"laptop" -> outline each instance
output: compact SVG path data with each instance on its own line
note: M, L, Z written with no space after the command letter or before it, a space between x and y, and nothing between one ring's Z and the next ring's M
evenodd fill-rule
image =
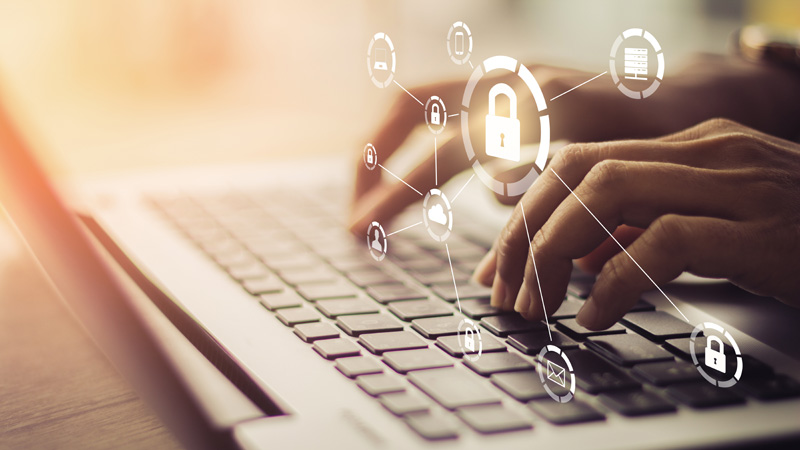
M573 319L592 285L592 276L575 271L564 305L543 325L488 306L488 290L469 281L469 275L508 216L508 210L496 205L481 185L461 176L439 188L453 199L453 228L445 249L418 225L422 208L416 204L386 227L385 259L372 258L368 239L352 236L344 229L351 171L341 160L172 170L84 180L69 186L69 203L43 171L6 112L0 113L0 202L67 304L108 356L187 448L624 448L682 448L796 445L800 436L800 378L798 312L771 299L756 298L725 283L673 284L663 287L690 322L686 322L659 292L648 294L613 328L596 334L576 326ZM730 376L739 360L744 366L735 387L715 387L699 374L689 345L696 345L695 353L715 351L727 361L722 373ZM690 343L696 324L714 322L735 337L741 356L724 347ZM169 349L172 340L185 339L217 376L201 377ZM537 357L549 341L541 337L550 334L572 364ZM572 399L561 403L549 395L570 382L566 371L574 372ZM468 318L477 327L471 346L457 327ZM480 358L469 350L480 338ZM165 322L177 338L159 331ZM133 294L134 288L146 294L144 303Z

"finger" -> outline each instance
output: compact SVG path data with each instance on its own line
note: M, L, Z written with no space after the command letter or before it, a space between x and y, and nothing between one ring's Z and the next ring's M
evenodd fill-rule
M456 136L442 145L435 154L431 154L427 159L409 173L401 178L405 183L396 180L388 184L377 186L362 199L353 211L350 228L356 234L364 232L372 221L384 222L388 221L412 203L420 200L431 189L437 187L437 170L439 186L468 167L468 160L464 154L460 136Z
M552 298L563 299L572 267L572 260L590 253L609 237L608 230L615 230L621 223L645 228L660 216L667 214L702 215L731 219L741 219L752 210L749 200L730 196L739 189L738 174L717 173L708 170L664 163L607 160L595 165L572 195L565 199L535 236L532 243L534 254L539 263L540 290L546 302ZM534 304L539 292L533 291Z
M628 254L620 253L607 262L600 273L589 298L578 314L577 319L582 326L594 330L607 328L619 320L639 299L644 291L652 289L675 278L684 271L707 277L730 277L744 270L747 259L741 257L748 254L748 242L755 242L747 226L735 222L717 218L665 215L653 223L628 249Z
M595 274L599 273L606 262L621 251L620 245L623 247L627 247L633 242L643 233L644 229L624 225L620 225L613 233L614 239L608 238L601 244L586 256L580 258L575 261L584 272Z

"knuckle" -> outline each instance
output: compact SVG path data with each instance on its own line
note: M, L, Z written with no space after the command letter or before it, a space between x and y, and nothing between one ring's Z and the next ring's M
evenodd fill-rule
M606 262L603 268L601 277L609 284L612 286L614 291L620 290L624 290L631 287L632 282L629 276L626 276L626 261L621 256L623 255L617 255Z
M625 179L628 168L625 162L617 160L604 160L593 166L585 178L584 183L589 190L593 192L600 192L607 191Z
M681 220L680 216L669 214L660 217L653 222L649 228L648 233L644 233L642 237L645 241L646 246L654 250L663 254L673 254L682 252L688 231L685 221Z
M739 129L742 127L739 123L727 118L721 117L716 117L705 121L700 125L707 130L732 130Z

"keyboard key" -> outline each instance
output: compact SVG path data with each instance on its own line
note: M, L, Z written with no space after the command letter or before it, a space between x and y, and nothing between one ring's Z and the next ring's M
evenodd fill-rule
M296 254L263 255L261 259L266 265L276 271L318 267L322 263L320 258L310 253L298 253Z
M434 440L453 439L458 437L458 428L450 417L446 417L441 415L415 414L407 415L405 420L408 425L423 438L430 440Z
M325 266L320 266L313 268L290 269L280 271L278 275L287 283L294 286L302 284L325 283L331 283L337 281L342 276Z
M422 292L417 288L402 284L392 284L390 285L385 285L371 286L367 288L367 293L377 301L383 304L396 301L404 300L423 299L428 296Z
M463 340L463 335L440 336L436 341L436 345L452 356L459 358L463 357L465 348ZM481 353L504 352L507 350L506 344L486 333L481 333L480 340ZM468 354L474 354L478 352L478 346L476 341L475 351L467 351Z
M594 282L594 278L590 279L573 279L568 285L568 292L577 297L583 299L587 299L591 292Z
M745 376L737 385L740 390L760 400L765 401L775 400L800 396L800 383L790 377L783 375L777 375L767 378L749 378Z
M426 270L418 271L414 270L409 272L412 277L419 282L425 285L442 284L449 283L452 285L454 275L457 282L463 282L469 280L470 276L459 270L454 269L452 275L449 267L445 267L439 270L428 271Z
M358 286L364 288L369 286L373 286L385 284L395 284L399 281L394 277L389 275L378 269L372 268L370 269L354 271L345 274L349 279Z
M681 361L667 361L651 363L641 364L634 367L633 373L641 379L651 384L658 386L666 386L678 383L690 381L701 380L702 378L694 365Z
M691 362L690 345L691 338L677 338L675 339L669 339L664 342L664 347L671 352L681 358ZM698 358L698 361L703 361L707 342L707 336L697 336L695 340L695 353ZM730 345L725 345L724 353L731 358L735 358L735 353L733 349Z
M493 384L494 384L520 402L527 402L531 400L550 397L541 381L538 373L531 371L525 371L523 372L513 372L493 374L490 378ZM551 389L558 396L567 395L568 389L553 384L549 384Z
M327 339L339 337L339 331L332 324L321 322L315 322L313 323L309 323L299 324L294 327L294 333L304 341L310 343L320 339Z
M341 357L356 356L360 354L360 350L357 345L348 340L340 338L334 339L327 339L316 341L313 345L314 350L318 352L322 356L327 359L333 360Z
M567 297L562 303L557 310L550 315L550 318L555 319L561 319L572 318L576 317L578 311L584 306L584 301L571 296L567 296Z
M579 343L557 331L552 331L549 335L546 329L524 333L514 334L509 335L507 343L524 353L530 355L536 355L547 345L556 345L562 350L566 350L578 348ZM549 338L552 334L552 340Z
M429 345L416 334L409 331L394 331L396 332L376 333L370 333L361 335L357 341L371 352L378 355L388 351L406 350L427 348Z
M587 344L588 348L595 351L618 365L629 366L645 362L667 361L674 362L673 355L657 345L638 335L625 333L627 334L622 334L593 337Z
M483 384L476 374L471 372L452 368L417 371L411 373L408 377L409 381L420 389L444 407L451 410L466 406L493 404L500 403L501 398L498 392Z
M580 326L575 319L562 319L557 322L556 326L563 331L575 339L584 340L589 337L613 334L625 333L626 329L618 323L605 330L592 331Z
M458 410L457 415L472 428L479 433L486 434L519 430L530 429L533 427L531 421L518 413L508 409L500 405L490 405L488 406L478 406L462 408Z
M356 288L348 283L342 282L330 284L305 284L297 286L298 293L308 300L313 302L318 300L340 298L355 297L358 291Z
M389 352L384 355L384 362L396 371L403 374L417 370L449 367L453 365L452 359L436 349L425 348L425 349L398 351Z
M394 414L398 416L402 416L407 414L428 412L430 407L429 401L419 395L405 392L399 393L392 393L381 395L379 398L380 403L387 409Z
M507 315L484 317L480 322L482 326L494 334L501 337L505 337L513 333L519 333L537 330L546 330L546 323L539 321L529 321L517 313L513 315Z
M422 318L447 316L453 314L452 308L439 300L414 300L410 301L394 302L389 305L389 310L402 320L409 321Z
M438 317L412 320L412 328L428 339L435 339L442 336L453 335L457 334L459 325L461 319L454 316L448 316L444 317Z
M288 308L279 310L276 315L278 319L286 325L290 327L303 323L316 322L320 320L320 316L314 310L300 307L301 308Z
M464 314L473 319L479 320L485 317L492 316L513 314L512 312L501 310L490 305L490 298L482 298L480 299L469 299L460 301L462 310Z
M693 326L663 311L650 311L646 312L635 312L626 314L622 321L626 325L638 333L651 340L660 342L669 339L684 337L689 337L694 329Z
M328 318L335 318L346 315L369 314L378 313L379 309L375 303L370 300L362 298L354 299L342 299L320 300L316 303L316 308Z
M341 328L348 334L352 336L358 336L364 333L384 332L395 331L401 331L403 328L402 324L390 316L383 314L371 314L367 315L342 316L337 319L337 325Z
M631 417L677 411L675 406L661 397L651 392L645 391L624 391L603 394L599 396L600 401L611 409L625 416Z
M405 391L405 385L399 376L388 374L360 375L356 380L356 384L371 396L377 396L390 393Z
M515 353L503 352L499 353L490 353L483 355L475 361L469 360L464 360L465 365L479 374L487 377L495 373L534 370L534 365L524 359Z
M616 366L592 352L587 350L573 350L565 352L573 366L576 377L576 385L583 390L592 394L596 394L611 391L640 388L641 384L632 378Z
M458 299L487 298L491 296L491 288L489 287L483 286L472 281L457 282L458 295ZM431 286L432 290L439 296L449 302L455 302L457 298L452 281L451 282L438 284Z
M279 293L285 290L284 286L280 281L280 280L273 276L269 276L268 278L264 278L245 280L242 283L243 288L252 295L257 295L271 293Z
M730 389L716 387L705 381L698 381L700 382L677 384L666 388L666 393L672 398L693 408L702 409L740 403L744 402L744 398L735 393Z
M250 264L239 266L234 266L227 268L228 274L233 278L238 281L254 279L260 279L272 277L272 275L266 267L260 263L250 263Z
M281 293L265 294L260 296L259 300L262 305L271 311L275 311L279 309L297 307L302 306L304 300L293 291L286 291Z
M605 416L586 403L576 399L573 399L566 403L560 403L554 402L550 397L528 403L528 407L540 416L549 422L556 425L566 425L594 421L605 420Z
M350 378L355 378L363 375L383 373L383 365L373 358L357 356L355 357L346 357L336 359L335 367L346 376Z

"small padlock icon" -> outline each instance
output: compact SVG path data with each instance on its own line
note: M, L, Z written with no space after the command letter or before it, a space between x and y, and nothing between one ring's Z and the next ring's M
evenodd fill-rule
M514 91L508 84L498 83L489 90L489 107L486 119L486 155L517 162L520 162L520 123L517 117L517 99ZM506 95L509 99L510 117L495 116L497 96L501 94Z
M474 331L471 327L465 329L464 341L464 345L467 350L473 352L475 351Z
M724 352L724 345L721 339L716 336L707 336L707 343L705 351L705 365L720 372L725 373L726 365L726 356ZM718 351L712 348L712 342L716 342L718 346Z
M371 166L374 162L374 151L373 147L370 146L367 150L367 155L366 160L367 158L367 164Z
M431 107L431 124L436 125L440 125L441 120L440 117L440 113L439 104L437 103L433 103Z

